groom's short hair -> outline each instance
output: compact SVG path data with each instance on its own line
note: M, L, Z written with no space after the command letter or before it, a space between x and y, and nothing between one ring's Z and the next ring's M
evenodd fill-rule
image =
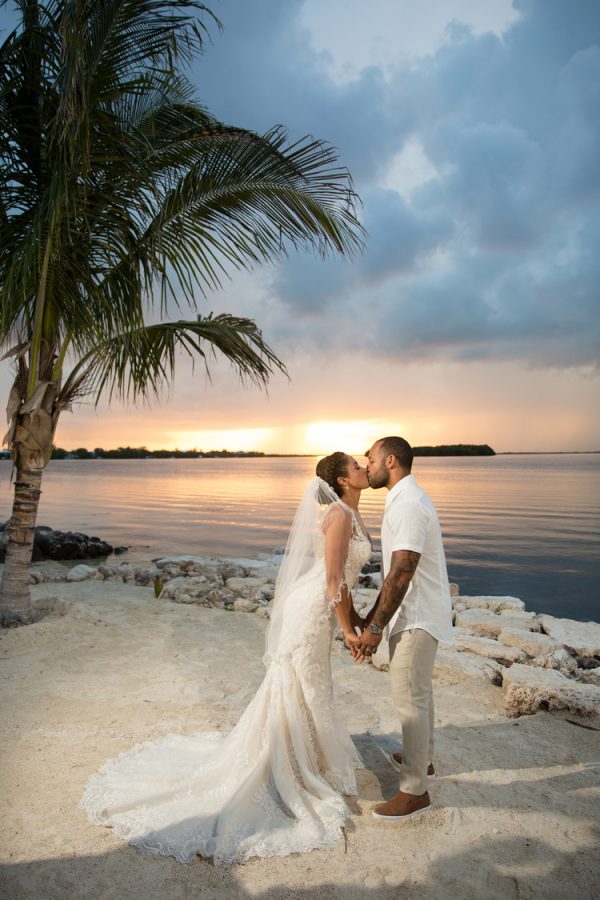
M411 471L413 459L413 451L411 446L404 438L397 436L388 436L379 441L380 446L385 455L393 455L397 460L400 466L404 469Z

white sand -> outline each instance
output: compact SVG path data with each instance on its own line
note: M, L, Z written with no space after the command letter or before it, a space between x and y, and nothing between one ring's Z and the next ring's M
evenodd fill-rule
M396 748L398 731L390 700L388 676L368 666L356 666L338 643L334 647L333 664L339 707L366 762L345 834L333 851L250 862L242 866L220 869L200 859L188 867L164 857L145 857L115 838L111 830L91 824L77 805L88 777L107 759L140 742L174 731L227 730L234 724L261 680L265 620L253 615L180 605L154 599L152 589L117 583L87 582L79 584L46 584L34 586L34 597L63 596L65 615L51 615L34 625L0 633L2 688L2 823L0 897L13 899L66 900L73 898L136 898L151 900L231 898L455 898L526 898L583 900L600 894L600 734L546 713L513 721L504 715L501 690L482 680L436 682L437 756L438 777L430 783L434 812L399 825L374 821L370 807L398 790L396 778L382 751Z

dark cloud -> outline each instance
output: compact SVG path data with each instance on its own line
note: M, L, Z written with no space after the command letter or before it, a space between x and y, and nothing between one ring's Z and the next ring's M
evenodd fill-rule
M352 172L364 202L362 217L369 234L364 255L353 263L292 256L277 267L258 311L270 311L266 329L273 340L293 343L314 342L329 349L359 347L379 354L452 358L522 358L541 366L597 365L600 342L598 320L600 185L600 5L594 0L514 0L520 18L501 36L489 33L476 36L464 24L452 23L443 46L431 55L399 64L391 75L371 66L344 83L332 80L327 57L312 50L308 33L299 25L300 0L248 2L239 0L223 5L224 32L195 71L199 90L211 109L223 119L261 130L283 121L295 137L309 132L333 142ZM391 190L388 175L408 139L418 142L436 174L414 191Z

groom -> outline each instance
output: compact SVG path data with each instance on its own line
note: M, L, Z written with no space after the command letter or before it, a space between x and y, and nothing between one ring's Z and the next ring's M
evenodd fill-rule
M433 503L411 474L413 453L408 441L393 435L376 441L368 452L367 475L371 488L388 488L381 531L382 558L384 580L376 604L368 615L360 642L354 650L356 658L372 655L380 643L384 628L389 625L390 673L393 701L398 713L402 729L403 751L391 754L390 761L400 774L398 794L373 809L373 817L390 821L403 821L431 808L426 776L435 774L432 762L434 713L432 674L438 641L452 642L451 600L440 526Z

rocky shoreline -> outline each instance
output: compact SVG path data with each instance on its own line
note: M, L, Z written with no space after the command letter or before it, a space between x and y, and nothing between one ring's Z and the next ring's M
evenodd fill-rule
M481 676L502 690L505 713L514 717L542 710L563 710L582 717L600 716L600 624L575 621L527 611L523 602L515 597L461 596L457 585L452 585L454 633L454 645L440 645L433 675L458 682ZM121 582L149 590L154 595L175 603L246 613L268 618L281 555L281 550L254 558L226 559L214 557L173 556L156 559L148 563L82 564L56 572L37 564L32 567L31 583L96 581ZM353 596L356 609L364 615L375 601L380 580L379 572L380 554L374 552L364 568ZM390 661L385 641L371 662L376 669L387 670Z

